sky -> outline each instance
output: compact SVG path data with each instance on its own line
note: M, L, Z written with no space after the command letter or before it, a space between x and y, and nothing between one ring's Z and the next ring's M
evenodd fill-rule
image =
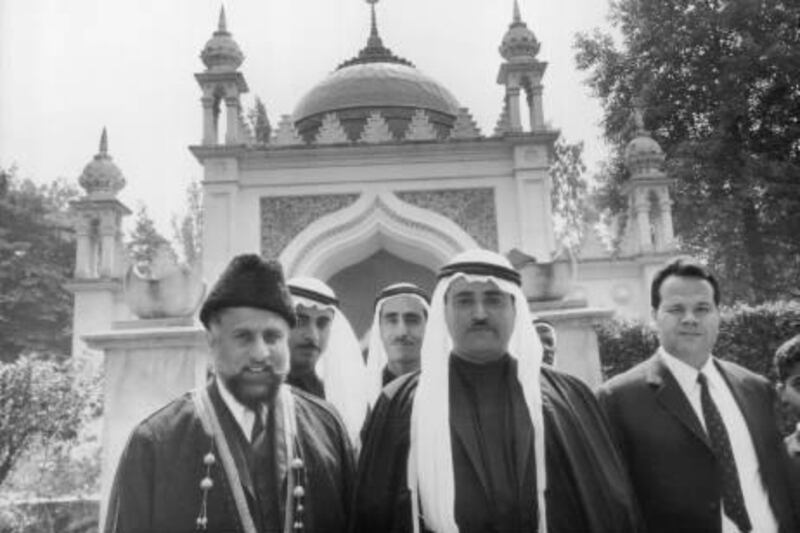
M0 0L0 168L16 164L21 175L42 183L61 177L75 181L96 152L102 128L108 127L109 152L128 181L119 198L133 209L144 202L163 234L171 238L170 217L185 210L185 190L190 181L202 179L202 168L186 147L201 142L201 93L193 75L205 69L198 56L217 24L221 0ZM264 101L274 127L282 114L291 114L301 97L345 60L354 56L366 43L369 30L369 5L363 0L225 0L228 28L246 57L241 69L251 90L242 100L246 109L252 106L256 94ZM449 89L463 107L468 107L485 136L491 134L501 109L503 88L495 82L502 59L497 50L512 18L513 0L379 0L376 6L379 32L386 46ZM606 0L519 0L522 17L542 44L538 58L549 63L544 79L544 117L568 142L583 141L590 175L604 158L607 150L601 138L601 108L583 82L586 75L575 68L573 43L576 32L608 27Z

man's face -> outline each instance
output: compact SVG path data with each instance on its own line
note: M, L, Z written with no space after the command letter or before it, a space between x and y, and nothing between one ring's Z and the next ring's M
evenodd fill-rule
M331 325L335 311L331 308L320 309L299 304L296 306L297 326L291 330L289 343L291 355L291 364L292 370L301 372L313 370L321 354L327 348Z
M245 307L223 309L209 325L208 339L217 375L224 383L235 398L243 404L253 408L260 403L272 401L288 370L288 344L289 328L285 318L271 311Z
M388 299L382 303L380 314L380 328L381 336L390 364L394 362L405 366L418 364L427 320L424 306L418 298L408 295L399 295Z
M452 339L456 355L473 362L484 363L498 359L506 353L509 340L513 331L515 312L513 297L509 294L500 290L494 282L468 282L462 278L452 283L445 297L446 305L445 309L447 326Z
M789 369L789 372L785 382L780 384L778 388L780 396L782 401L798 414L800 414L800 362L793 364Z
M713 288L709 282L700 278L676 276L670 276L665 279L660 288L661 301L658 309L653 310L653 316L661 345L668 353L688 363L703 363L712 350L718 335L720 320L719 310L714 301Z

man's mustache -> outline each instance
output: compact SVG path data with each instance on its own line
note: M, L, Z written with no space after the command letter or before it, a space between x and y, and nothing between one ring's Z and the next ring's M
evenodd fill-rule
M413 338L405 336L401 336L403 337L398 337L392 340L391 344L393 345L408 346L412 346L416 344L416 342Z
M313 349L320 350L320 348L316 342L312 341L304 341L306 342L299 343L296 348L303 349Z
M490 325L488 321L484 320L475 320L471 322L471 323L468 329L469 331L476 330L484 330L486 329L494 331L494 328Z

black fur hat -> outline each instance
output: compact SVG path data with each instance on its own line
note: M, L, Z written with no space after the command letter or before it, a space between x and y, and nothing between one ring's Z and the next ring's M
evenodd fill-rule
M255 254L243 254L233 258L210 292L200 311L200 320L208 330L210 320L216 311L231 307L249 307L273 311L286 319L290 327L295 327L296 317L290 294L285 283L282 266L277 260L265 260Z

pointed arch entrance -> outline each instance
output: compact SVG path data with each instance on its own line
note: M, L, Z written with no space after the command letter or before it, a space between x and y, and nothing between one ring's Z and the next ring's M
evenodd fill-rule
M390 192L364 194L352 205L323 217L311 224L293 239L279 256L288 277L300 275L316 277L330 283L343 303L344 312L350 317L359 335L363 335L371 318L373 301L376 291L390 282L412 281L430 290L435 282L435 273L442 264L461 251L479 246L475 240L460 227L442 215L403 202Z

